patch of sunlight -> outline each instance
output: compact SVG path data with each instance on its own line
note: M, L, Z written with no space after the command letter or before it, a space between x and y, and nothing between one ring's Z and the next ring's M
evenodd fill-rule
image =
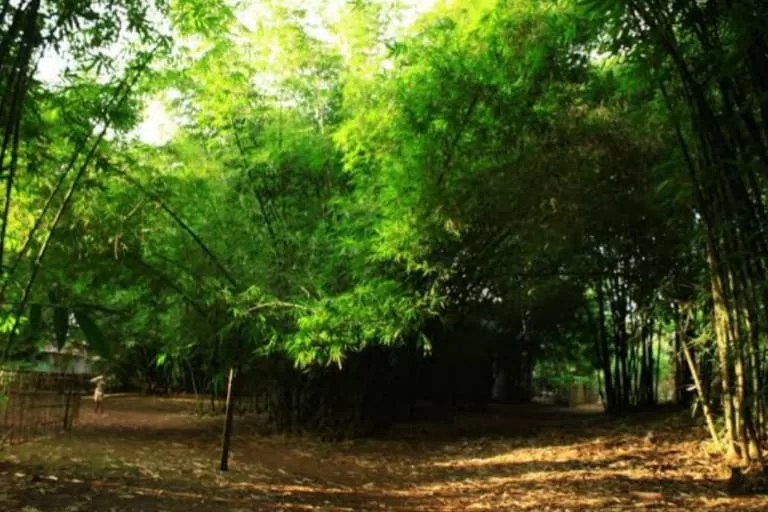
M533 449L524 449L516 450L488 457L481 458L475 457L454 459L445 461L437 461L432 463L433 466L440 467L470 467L495 466L513 463L520 464L544 461L554 463L561 463L576 460L583 458L579 453L574 450L566 450L553 456L551 448L535 448Z
M152 145L164 145L172 139L178 129L178 123L174 120L165 103L161 98L152 98L145 104L143 119L136 128L132 131L131 136L138 138L141 142Z

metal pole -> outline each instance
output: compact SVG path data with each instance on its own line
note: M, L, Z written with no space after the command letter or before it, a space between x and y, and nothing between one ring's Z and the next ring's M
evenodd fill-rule
M63 427L64 431L70 431L70 411L71 389L65 389L65 405L63 423Z
M220 468L221 471L228 471L228 462L233 416L233 400L232 387L234 375L234 368L230 368L227 391L226 408L225 420L222 441L222 450Z

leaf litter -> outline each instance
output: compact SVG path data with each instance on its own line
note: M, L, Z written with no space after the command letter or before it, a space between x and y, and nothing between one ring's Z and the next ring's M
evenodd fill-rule
M730 496L725 492L727 475L716 455L709 453L706 433L683 415L663 413L620 421L596 417L587 422L583 417L517 416L513 407L497 418L491 435L478 435L461 429L462 419L457 420L454 431L437 435L423 424L424 435L403 437L396 430L386 438L327 444L307 437L255 436L244 425L249 419L237 420L229 473L218 472L220 418L200 419L188 414L184 401L127 397L111 403L107 414L99 417L87 412L72 434L0 451L0 510L92 512L239 510L329 511L370 510L414 511L507 510L554 511L621 510L768 510L768 498L759 496Z

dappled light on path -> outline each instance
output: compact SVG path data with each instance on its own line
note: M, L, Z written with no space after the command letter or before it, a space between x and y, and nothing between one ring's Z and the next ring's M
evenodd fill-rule
M508 436L498 424L494 436L431 437L425 424L423 435L325 443L302 437L258 436L252 433L252 419L237 420L229 474L216 472L221 418L196 418L187 414L189 403L153 398L123 398L107 401L107 413L100 417L88 412L71 436L63 436L0 452L0 510L89 512L102 511L230 511L273 510L353 511L366 510L419 511L503 510L564 511L661 509L666 510L768 510L768 499L759 497L729 498L717 460L706 455L706 435L679 415L633 419L631 423L604 419L585 428L578 415L548 424L545 417L537 435L519 435L519 431L530 432L538 417L528 413L515 423L511 415ZM646 434L650 428L654 434L651 442Z

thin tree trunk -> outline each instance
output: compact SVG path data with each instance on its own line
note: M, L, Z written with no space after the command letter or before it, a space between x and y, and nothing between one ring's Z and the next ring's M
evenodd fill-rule
M715 335L722 392L722 402L726 433L727 452L729 456L735 455L734 442L734 410L733 395L730 382L731 380L728 337L727 333L728 329L725 324L727 312L724 306L721 291L722 287L717 272L717 268L713 259L711 245L708 249L708 257L710 269L714 268L710 275L713 306L713 320L715 327Z
M719 449L723 450L724 446L718 435L713 415L708 402L706 398L700 377L686 340L682 341L682 350L688 365L689 370L692 377L702 406L702 410L704 415L708 430L715 444Z

